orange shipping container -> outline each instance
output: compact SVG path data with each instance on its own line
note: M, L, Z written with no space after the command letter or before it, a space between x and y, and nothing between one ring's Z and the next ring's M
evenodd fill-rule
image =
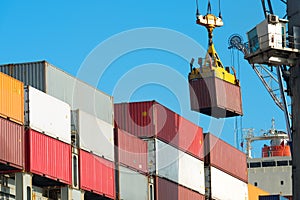
M261 189L250 184L248 184L248 194L249 196L248 200L258 200L260 195L269 195L269 193Z
M0 115L3 117L20 124L24 124L24 84L21 82L9 76L2 73L0 73Z

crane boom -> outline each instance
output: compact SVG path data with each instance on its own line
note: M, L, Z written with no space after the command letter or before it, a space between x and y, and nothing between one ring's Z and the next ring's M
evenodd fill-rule
M276 70L276 76L273 71L272 73L272 68L264 66L265 65L259 64L251 64L252 68L265 87L277 106L284 112L287 132L289 136L289 139L291 139L291 124L290 120L291 118L291 114L289 113L288 106L285 93L284 92L285 90L283 84L281 67L279 66L275 66ZM248 55L249 51L246 44L241 43L242 39L236 38L240 36L234 35L230 40L230 45L232 45L228 48L235 48L239 50L246 56ZM275 84L277 87L274 88Z

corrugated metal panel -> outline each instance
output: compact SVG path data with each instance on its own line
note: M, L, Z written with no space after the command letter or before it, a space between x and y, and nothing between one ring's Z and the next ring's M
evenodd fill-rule
M106 122L80 110L75 110L77 111L72 111L72 123L79 136L79 147L94 154L112 161L114 161L114 140L113 125Z
M80 188L89 191L102 195L104 195L110 198L115 198L115 188L114 167L114 163L82 150L80 150Z
M241 93L239 85L234 85L230 83L215 77L210 77L203 79L195 79L189 81L190 87L190 97L191 109L198 112L211 116L218 118L237 116L243 114L242 110Z
M211 187L211 194L213 199L220 200L248 200L248 189L247 184L240 180L231 176L224 172L216 168L212 167L210 169L211 175L210 173Z
M23 83L13 78L2 73L0 73L0 115L11 120L21 124L24 124L24 87Z
M119 104L115 104L114 107L115 121L116 127L118 127L138 137L153 137L155 134L154 124L153 117L153 103L152 101L150 102L126 103Z
M156 200L205 200L205 196L188 189L183 187L179 185L162 178L156 177Z
M247 159L245 154L232 146L213 135L209 133L205 135L205 156L206 154L205 160L206 164L208 164L217 168L243 181L247 183L248 182L247 163Z
M69 144L71 143L71 113L70 106L62 101L59 100L43 92L32 87L28 86L25 90L25 100L26 98L25 109L26 112L25 117L25 124L31 128L39 132L45 133L45 134L58 139L65 142Z
M148 177L144 175L124 167L119 166L119 175L120 199L125 200L148 200Z
M45 76L45 68L46 62L44 61L40 61L38 62L32 62L24 63L12 64L0 65L0 71L19 80L24 83L25 86L30 85L40 90L45 91L46 87Z
M113 125L113 97L112 97L89 85L81 81L53 66L47 63L47 71L46 75L47 85L47 93L66 102L71 105L73 110L79 109L90 114L95 116L100 119L112 125Z
M23 82L25 86L29 85L42 91L69 104L73 110L80 109L86 112L96 116L101 119L113 125L113 97L110 96L79 80L57 68L45 61L40 62L20 63L16 64L0 65L0 71L9 75Z
M260 195L269 195L269 193L259 188L254 186L255 185L248 184L248 192L249 200L256 200L258 199Z
M179 120L179 125L177 133L172 139L166 140L165 136L167 135L163 134L160 138L164 141L171 141L168 143L178 148L183 151L192 155L199 159L203 160L204 156L204 149L203 134L203 130L201 127L197 126L191 122L184 118L178 115Z
M138 137L145 138L156 137L180 149L201 159L203 158L202 132L202 128L199 127L192 123L165 107L158 103L154 101L148 101L146 102L124 103L119 104L115 104L115 126L120 128Z
M117 138L116 136L118 150L119 162L126 166L140 171L146 173L148 172L147 165L148 149L147 142L144 141L122 130L118 129L116 129L117 133L116 132Z
M155 174L159 176L175 182L186 187L196 191L202 194L205 194L205 179L204 166L204 162L171 146L157 139L154 141L149 139L149 146L153 145L153 141L156 147L153 148L155 152L153 153L149 152L149 157L148 161L150 166L154 164L156 167ZM153 154L157 156L154 158L150 156Z
M8 164L19 169L24 169L25 165L25 148L24 127L20 125L5 119L0 118L0 162L6 164Z
M278 195L262 195L264 196L259 196L259 200L288 200L288 199L282 196Z
M160 177L164 177L168 179L178 183L186 187L194 190L202 194L205 194L205 185L204 162L169 145L157 139L156 142L156 172Z
M40 175L42 175L54 180L59 180L59 181L70 185L72 184L71 177L71 147L70 145L30 129L26 133L28 144L27 150L27 156L26 165L27 171Z

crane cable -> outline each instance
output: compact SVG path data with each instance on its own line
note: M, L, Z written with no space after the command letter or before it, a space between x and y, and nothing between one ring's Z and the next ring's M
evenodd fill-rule
M222 18L221 5L221 0L218 0L219 10L219 18L223 19ZM197 16L200 15L199 9L199 5L198 0L194 0L196 1L196 14ZM210 0L208 0L207 13L207 14L211 14L211 5Z
M199 9L198 0L194 0L196 1L196 16L200 15Z
M234 139L236 143L236 146L239 150L239 146L240 148L241 146L243 151L243 132L243 116L239 116L241 117L235 117L234 125L235 129L234 131L235 133L235 137ZM240 56L239 51L237 51L233 48L231 48L231 66L237 66L237 77L240 81L241 76L240 63Z
M221 7L221 0L217 1L219 2L219 18L221 18L222 20Z
M207 13L207 14L211 14L211 5L210 0L208 0Z

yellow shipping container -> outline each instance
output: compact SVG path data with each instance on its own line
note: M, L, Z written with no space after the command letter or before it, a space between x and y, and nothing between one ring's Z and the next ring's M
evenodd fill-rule
M258 200L260 195L268 195L271 194L259 188L254 186L255 185L248 184L248 196L249 196L248 200Z
M12 121L16 122L20 124L24 124L24 84L21 82L5 74L1 73L0 74L0 115L5 118L7 118Z

